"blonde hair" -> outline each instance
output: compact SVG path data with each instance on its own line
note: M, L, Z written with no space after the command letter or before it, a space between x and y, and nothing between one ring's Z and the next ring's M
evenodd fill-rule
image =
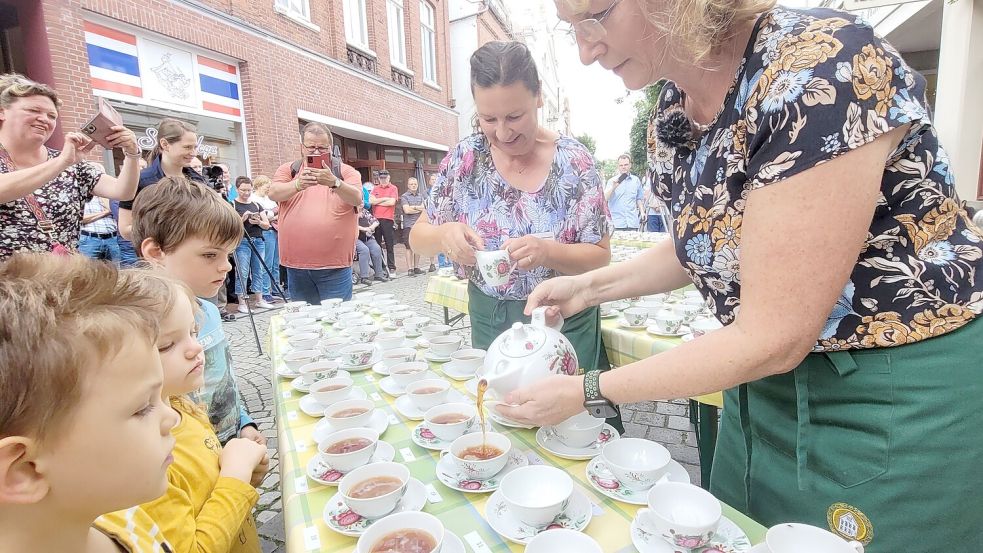
M34 81L22 75L14 73L0 74L0 108L6 109L10 107L17 99L40 95L49 98L53 103L58 111L61 109L62 103L56 91L47 85Z
M271 178L265 175L258 175L252 180L253 186L255 191L258 191L264 187L267 187L272 184ZM266 196L265 192L263 195Z
M638 0L640 9L650 23L667 33L670 43L675 47L671 53L678 59L697 63L704 60L727 40L733 36L739 25L754 20L761 14L773 8L777 0Z
M0 413L0 437L17 435L33 437L43 442L57 435L65 420L70 419L81 397L82 384L87 374L97 370L121 351L125 344L136 339L153 345L157 338L161 316L173 299L173 288L145 278L145 273L137 270L117 270L112 264L91 260L81 255L57 256L50 254L16 254L0 266Z

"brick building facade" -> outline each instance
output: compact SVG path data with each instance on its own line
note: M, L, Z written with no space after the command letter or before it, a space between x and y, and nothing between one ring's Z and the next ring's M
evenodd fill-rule
M328 123L339 138L343 159L361 170L367 179L372 168L388 167L400 185L420 165L430 173L459 135L451 84L447 0L0 0L4 71L16 70L55 87L65 100L60 119L61 129L78 129L93 110L95 95L111 99L126 121L150 145L154 140L145 132L162 116L174 116L196 124L204 140L201 151L207 161L228 163L235 174L270 174L279 164L299 157L297 126L311 119ZM403 24L397 33L390 26L395 8L401 10ZM405 44L401 55L390 54L392 38Z

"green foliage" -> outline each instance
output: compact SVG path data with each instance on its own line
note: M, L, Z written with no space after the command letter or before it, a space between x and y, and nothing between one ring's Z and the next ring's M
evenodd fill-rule
M660 81L646 88L644 92L644 97L635 102L636 114L630 132L630 145L629 152L633 159L632 172L638 175L645 175L647 170L647 129L650 112L657 102L665 81Z
M590 135L585 133L574 137L575 139L586 147L593 157L596 153L596 142L594 138Z
M614 176L617 166L617 159L609 159L607 160L600 160L596 162L596 167L600 176L606 181L607 180Z

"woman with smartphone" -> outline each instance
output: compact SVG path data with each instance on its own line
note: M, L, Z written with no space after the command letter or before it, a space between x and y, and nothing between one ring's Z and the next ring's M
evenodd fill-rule
M262 257L265 251L264 231L270 229L271 225L263 207L252 199L253 189L251 178L241 175L236 180L237 195L233 203L236 210L241 215L245 231L245 235L235 251L236 267L236 293L238 297L238 312L248 314L247 278L251 293L255 295L255 307L269 309L275 307L263 298L263 288L266 278Z

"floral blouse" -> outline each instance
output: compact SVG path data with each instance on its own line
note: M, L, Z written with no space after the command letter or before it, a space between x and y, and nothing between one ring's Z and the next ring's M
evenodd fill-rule
M50 252L52 239L70 250L77 249L85 203L93 196L92 191L104 172L94 163L83 161L67 168L56 177L33 193L45 216L54 226L51 237L39 230L37 219L30 210L26 199L20 198L0 205L0 262L19 252ZM0 173L12 172L14 168L8 163L6 155L0 155ZM60 151L48 148L48 160L57 157Z
M678 259L725 325L733 321L740 306L741 279L740 268L741 224L748 192L780 181L868 143L892 129L910 124L910 130L885 166L881 194L863 251L813 350L824 351L897 346L940 335L963 326L983 310L983 282L975 272L983 266L983 233L969 220L956 195L950 165L926 110L925 82L870 26L854 15L826 9L798 10L777 8L760 17L735 82L715 123L690 145L674 148L658 139L656 127L669 111L681 109L684 93L668 82L650 119L648 141L650 174L674 219L673 236Z
M603 184L588 150L574 139L562 135L556 142L556 152L551 170L541 190L531 193L523 192L509 185L495 168L489 144L483 134L477 133L460 142L442 161L437 181L424 204L430 222L435 225L451 222L461 222L475 230L484 240L486 250L497 250L508 239L534 234L548 235L560 243L597 243L610 234L610 217L603 193ZM554 270L541 267L528 271L518 269L513 271L507 284L497 287L486 284L479 271L466 272L464 267L455 265L457 274L463 278L470 278L485 294L499 299L524 300L540 282L558 275Z

